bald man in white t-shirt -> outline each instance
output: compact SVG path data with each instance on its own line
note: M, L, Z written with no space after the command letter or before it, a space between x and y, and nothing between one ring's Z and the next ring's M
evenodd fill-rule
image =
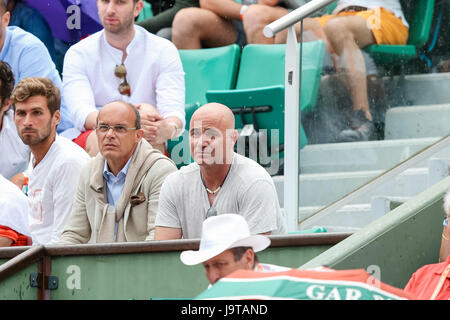
M227 213L237 213L245 218L252 234L280 234L285 233L285 219L281 211L275 187L271 177L265 169L256 162L238 154L233 151L238 135L235 129L235 120L232 111L224 105L216 103L209 103L196 110L191 118L190 129L190 151L195 162L168 176L162 186L159 201L159 207L155 222L155 240L162 240L184 238L200 238L203 221L209 216Z

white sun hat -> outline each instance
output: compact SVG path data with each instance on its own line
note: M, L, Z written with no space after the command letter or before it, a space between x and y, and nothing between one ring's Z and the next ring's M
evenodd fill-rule
M181 261L187 265L195 265L206 261L216 256L229 249L236 247L252 247L255 253L267 248L270 244L270 239L262 235L250 235L249 227L246 221L241 215L235 214L221 214L221 215L210 217L203 222L202 235L198 251L190 250L182 252L180 256Z

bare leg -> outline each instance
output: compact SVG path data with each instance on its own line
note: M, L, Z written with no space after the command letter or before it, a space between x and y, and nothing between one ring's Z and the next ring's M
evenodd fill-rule
M205 47L218 47L228 45L234 43L237 35L231 22L222 18L210 10L199 8L186 8L179 11L175 17L172 26L172 41L178 49L199 49Z
M353 105L353 110L363 110L367 119L372 120L368 102L365 63L360 49L368 45L376 43L371 31L367 26L366 20L357 16L349 16L347 17L337 17L328 21L324 28L326 36L336 55L336 69L342 76L344 83L349 90Z
M280 7L273 7L265 5L259 5L255 4L248 7L243 16L243 22L248 44L275 44L275 37L271 38L264 37L263 31L264 27L268 24L287 14L289 12L287 9Z

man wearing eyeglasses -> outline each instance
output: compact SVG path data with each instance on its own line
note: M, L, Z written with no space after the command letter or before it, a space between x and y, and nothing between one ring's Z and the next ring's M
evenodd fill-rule
M17 84L12 93L11 98L14 109L14 122L19 136L25 145L31 149L31 157L28 169L22 174L16 175L15 183L22 189L26 176L28 176L27 194L29 202L29 213L28 220L33 244L56 244L59 240L61 233L70 213L74 194L80 171L82 166L89 161L89 157L85 151L70 140L57 135L56 128L60 121L60 109L61 99L58 87L49 78L25 78Z
M154 235L154 222L157 210L160 188L167 175L177 170L173 162L154 148L143 138L145 132L141 127L140 114L134 105L121 101L116 101L106 105L99 111L96 123L96 134L100 152L81 172L72 212L61 238L60 244L69 244L86 243L90 240L95 243L123 242L152 240Z
M285 221L280 208L276 191L272 179L265 169L256 162L234 152L234 146L239 135L235 129L235 119L231 109L222 104L214 103L209 103L196 110L191 118L189 135L190 151L195 162L168 176L162 187L160 196L158 214L156 218L155 240L161 240L182 238L200 238L203 221L209 217L226 213L234 213L242 215L246 219L252 234L280 234L285 233Z
M98 12L104 29L73 45L65 55L63 71L63 89L75 126L81 133L74 141L84 148L93 156L98 152L97 140L93 132L99 108L107 103L116 100L122 100L136 105L141 115L144 138L156 148L164 153L166 141L181 134L185 125L185 95L184 74L177 48L169 41L151 34L141 27L134 25L134 21L143 7L143 0L97 0Z

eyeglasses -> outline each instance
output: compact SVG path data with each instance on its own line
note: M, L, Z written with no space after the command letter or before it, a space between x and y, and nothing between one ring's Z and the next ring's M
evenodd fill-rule
M120 94L129 96L131 95L131 91L130 86L128 83L126 79L127 71L123 63L120 65L116 65L116 67L114 71L116 77L121 78L119 79L124 79L122 83L119 85L118 89L120 93Z
M211 217L216 216L217 216L217 211L214 207L210 207L207 211L205 220Z
M125 134L130 130L134 130L137 128L129 128L123 125L117 125L111 126L107 124L101 124L96 126L96 130L97 130L102 133L107 133L111 128L117 134Z

